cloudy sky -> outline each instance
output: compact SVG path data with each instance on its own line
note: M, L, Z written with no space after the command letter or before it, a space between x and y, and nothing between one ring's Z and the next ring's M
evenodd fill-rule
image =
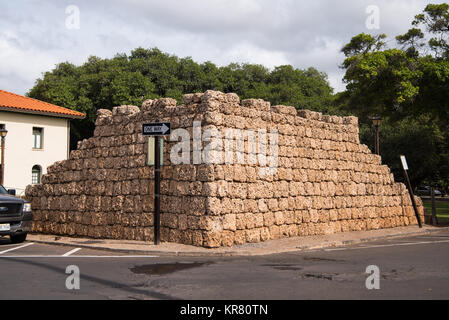
M292 0L134 0L100 0L96 1L70 0L39 1L35 0L0 0L0 89L25 94L44 71L49 71L59 62L67 61L77 64L85 62L88 56L112 57L117 53L128 53L138 46L148 48L157 47L163 51L181 57L190 56L198 62L211 61L218 65L226 65L232 62L259 63L271 68L278 65L291 64L298 68L314 67L328 74L331 85L338 91L345 89L342 80L343 72L339 67L345 57L339 51L354 35L363 32L375 34L386 33L390 39L407 31L415 14L420 13L428 2L439 3L445 1L427 0L316 0L312 1ZM378 30L376 26L376 11L373 7L379 9Z

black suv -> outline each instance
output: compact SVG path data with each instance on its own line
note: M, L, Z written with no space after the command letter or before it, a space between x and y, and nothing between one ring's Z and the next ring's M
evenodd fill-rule
M12 243L19 243L25 241L28 233L31 229L32 219L31 204L8 193L8 192L4 187L0 185L0 237L9 235Z

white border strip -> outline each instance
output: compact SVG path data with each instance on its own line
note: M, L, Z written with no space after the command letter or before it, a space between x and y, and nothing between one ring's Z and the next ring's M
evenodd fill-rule
M19 249L26 247L27 247L34 244L35 243L27 243L27 244L16 247L2 251L0 251L0 255L1 255L8 252Z

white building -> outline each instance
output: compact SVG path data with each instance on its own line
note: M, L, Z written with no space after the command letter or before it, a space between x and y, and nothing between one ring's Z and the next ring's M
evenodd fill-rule
M68 159L70 142L70 119L81 119L86 116L82 113L54 105L45 102L0 90L0 129L4 128L8 131L5 141L4 187L8 189L15 189L18 195L22 195L27 185L40 183L42 174L46 173L47 167L57 161Z

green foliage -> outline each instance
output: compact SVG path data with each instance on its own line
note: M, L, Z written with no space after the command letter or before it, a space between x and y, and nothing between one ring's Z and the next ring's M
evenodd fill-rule
M346 56L353 56L363 54L365 54L374 50L380 50L386 43L382 40L386 38L385 33L374 37L368 34L362 33L351 39L350 43L346 44L342 51Z
M426 116L421 117L405 118L398 121L384 120L380 128L380 136L382 161L388 164L395 176L396 180L401 181L403 180L402 166L399 160L399 155L406 155L408 164L410 169L409 174L413 185L418 185L422 183L433 183L444 184L443 181L449 177L449 171L447 166L449 158L441 156L444 151L444 135L439 127ZM360 130L360 138L362 142L373 148L374 136L374 131L371 125L366 124L362 124Z
M157 47L152 49L136 48L130 55L118 54L113 59L104 59L92 56L80 67L67 62L59 64L51 71L45 73L42 78L37 80L34 87L29 91L28 96L86 113L86 119L81 121L72 121L71 149L75 148L77 140L92 136L97 110L125 104L140 105L144 100L159 97L172 97L181 102L183 93L203 92L209 89L237 93L242 99L251 98L263 98L274 104L283 104L325 112L332 112L333 97L331 88L327 80L327 75L312 68L305 70L296 69L291 66L280 66L271 71L262 65L233 63L227 66L219 67L208 61L200 64L189 58L181 58L161 52Z
M354 37L341 51L347 56L341 67L346 70L344 80L347 84L347 90L336 97L335 102L339 109L359 116L362 124L361 139L370 145L373 138L370 129L370 116L379 115L386 119L381 129L381 153L384 162L393 168L398 168L398 156L402 153L406 155L410 163L412 179L417 184L424 183L436 183L447 186L449 182L449 44L449 4L428 4L423 13L416 15L411 29L403 35L395 36L400 48L385 48L385 35L373 36L362 33ZM424 30L417 27L423 26Z

